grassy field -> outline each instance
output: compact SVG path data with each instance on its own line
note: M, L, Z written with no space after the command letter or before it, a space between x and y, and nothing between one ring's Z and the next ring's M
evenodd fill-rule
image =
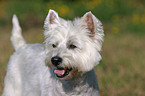
M101 96L144 96L145 94L145 73L144 75L145 62L144 57L145 59L145 46L144 42L145 40L144 36L137 36L129 34L125 34L117 33L119 34L107 33L106 31L104 46L103 44L102 56L103 58L100 64L95 68L98 79L100 90ZM3 87L3 82L6 71L6 67L9 59L9 57L13 52L14 51L11 45L9 40L11 32L11 28L10 27L0 28L0 45L1 43L0 50L0 94L2 93ZM23 33L24 37L28 43L32 43L43 42L43 29L39 27L40 28L33 28L25 30L23 30L24 32Z
M145 52L144 47L145 49L145 43L144 45L145 38L136 37L135 35L125 34L121 34L118 36L117 36L110 34L106 34L105 40L102 53L103 59L101 63L101 64L96 67L96 70L98 77L100 88L101 93L102 91L102 96L144 96L145 94L145 73L144 75L145 62L144 57L145 59Z

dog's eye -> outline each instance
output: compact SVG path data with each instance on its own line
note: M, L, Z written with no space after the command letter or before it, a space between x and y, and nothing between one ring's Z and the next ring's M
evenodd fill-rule
M54 44L52 44L52 47L54 48L58 47Z
M74 49L78 47L72 44L70 44L69 47L69 49Z

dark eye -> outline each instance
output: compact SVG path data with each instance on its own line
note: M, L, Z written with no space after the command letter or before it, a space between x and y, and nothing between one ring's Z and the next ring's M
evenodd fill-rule
M53 46L51 47L56 48L56 45L54 44L51 45Z
M69 45L69 49L73 49L77 48L75 45L71 44Z

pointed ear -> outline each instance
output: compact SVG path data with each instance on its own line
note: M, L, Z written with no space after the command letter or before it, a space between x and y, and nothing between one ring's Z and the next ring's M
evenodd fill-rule
M59 24L59 18L58 13L53 10L50 9L44 23L44 28L48 28L52 25L55 26L55 24Z
M94 24L92 16L92 13L91 12L87 12L83 17L84 18L86 23L87 23L87 26L90 32L90 36L94 36L95 32L94 31Z
M103 33L104 31L103 32L103 27L101 26L102 24L91 12L87 12L82 18L84 19L82 20L85 20L87 27L89 31L89 36L92 37L93 37L99 32ZM100 31L100 29L101 29L101 30Z

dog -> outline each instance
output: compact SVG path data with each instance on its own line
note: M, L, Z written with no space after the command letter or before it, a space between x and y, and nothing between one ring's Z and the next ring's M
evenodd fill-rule
M10 58L7 69L7 73L5 78L3 96L99 96L99 89L98 85L97 78L94 71L94 67L99 64L99 62L101 59L101 55L100 55L102 44L104 40L104 33L102 24L90 11L86 13L80 18L75 18L73 21L65 20L59 17L57 12L50 9L44 23L44 37L45 39L43 44L27 44L21 34L21 28L18 20L16 15L14 15L12 20L13 24L11 39L12 44L15 50L14 54Z

